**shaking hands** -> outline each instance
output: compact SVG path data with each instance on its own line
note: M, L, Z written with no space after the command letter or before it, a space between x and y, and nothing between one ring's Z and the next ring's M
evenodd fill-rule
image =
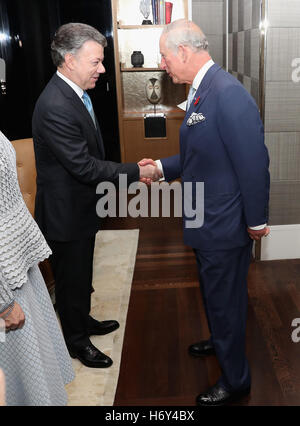
M140 181L149 185L154 182L158 181L163 177L162 173L159 169L155 161L151 159L142 159L138 164L140 171Z

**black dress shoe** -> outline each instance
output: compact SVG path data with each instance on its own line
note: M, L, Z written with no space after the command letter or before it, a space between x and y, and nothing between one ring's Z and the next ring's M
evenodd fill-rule
M76 358L80 360L82 364L88 367L93 368L107 368L111 366L113 362L109 357L104 354L93 345L89 343L89 345L83 348L79 349L75 349L69 350L70 355L72 358Z
M221 386L217 384L211 388L205 393L199 395L196 400L196 404L200 406L221 406L236 401L250 393L250 387L240 391L232 392L231 393L227 391Z
M110 333L116 330L120 327L120 325L117 321L113 320L98 322L100 321L93 320L92 324L91 321L88 330L88 334L89 336L96 335L105 335Z
M198 343L196 343L194 344L189 346L189 354L195 357L205 356L209 355L213 355L215 354L215 350L210 341L202 341Z

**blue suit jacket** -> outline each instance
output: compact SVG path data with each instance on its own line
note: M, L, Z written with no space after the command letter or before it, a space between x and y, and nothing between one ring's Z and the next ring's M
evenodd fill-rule
M183 184L191 181L195 187L195 182L204 182L204 224L198 229L187 229L185 221L191 219L184 216L184 240L187 245L204 250L229 249L246 245L250 241L247 231L247 227L261 225L268 222L269 188L270 184L269 171L269 159L267 149L264 143L264 131L257 106L255 102L238 80L214 64L209 70L202 81L180 129L180 154L161 160L166 180L170 181L181 176ZM202 113L206 119L194 125L188 127L187 122L192 113ZM193 199L196 195L194 187L193 192ZM199 102L195 102L200 97Z

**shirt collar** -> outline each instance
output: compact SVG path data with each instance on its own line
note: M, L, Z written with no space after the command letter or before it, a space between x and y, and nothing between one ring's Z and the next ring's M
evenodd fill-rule
M212 59L210 60L204 64L204 65L199 71L194 79L193 84L192 82L192 87L197 91L204 77L210 68L214 65L214 61Z
M81 100L84 92L79 86L62 74L58 71L57 70L57 75L62 79L74 90Z

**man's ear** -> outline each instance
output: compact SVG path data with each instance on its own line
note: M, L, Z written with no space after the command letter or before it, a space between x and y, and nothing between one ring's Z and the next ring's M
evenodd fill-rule
M177 49L177 56L182 60L180 61L185 62L185 54L184 47L183 45L179 45Z
M72 53L67 53L65 56L65 64L68 69L73 70L74 68L74 55L70 54Z
M179 45L178 48L178 55L182 62L185 63L187 62L189 56L189 52L187 46L181 45Z

